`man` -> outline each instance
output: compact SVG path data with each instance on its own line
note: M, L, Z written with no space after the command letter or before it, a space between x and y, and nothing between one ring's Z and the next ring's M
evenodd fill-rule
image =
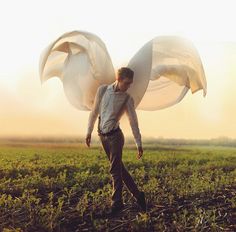
M122 131L119 126L119 121L124 112L127 114L135 140L137 148L137 158L140 159L143 154L141 135L139 129L137 116L135 110L133 98L126 92L132 83L134 72L130 69L126 67L123 67L118 70L116 81L109 85L103 85L99 87L97 91L93 108L89 116L88 129L86 139L86 145L90 148L91 136L97 116L99 115L98 132L103 148L107 155L110 162L110 173L112 177L113 187L111 211L111 214L115 214L124 208L122 196L123 181L129 190L136 199L138 204L142 210L146 211L146 204L144 192L140 192L131 176L124 166L122 159L122 152L124 144L124 136Z

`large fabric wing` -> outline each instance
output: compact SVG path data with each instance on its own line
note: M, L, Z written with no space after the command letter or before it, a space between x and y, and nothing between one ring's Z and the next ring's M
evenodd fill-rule
M53 77L58 77L63 83L64 91L70 103L79 110L91 110L92 108L96 92L98 87L103 84L109 84L115 81L115 74L113 66L105 45L100 38L93 34L81 31L73 31L64 34L48 46L42 54L40 60L40 73L41 83Z
M183 38L174 36L159 36L161 37L156 37L144 45L134 56L130 61L128 65L134 72L134 81L128 91L133 97L135 101L135 107L138 109L151 111L165 108L173 105L181 101L190 88L192 93L202 89L204 96L206 95L207 85L202 63L197 51L191 42Z

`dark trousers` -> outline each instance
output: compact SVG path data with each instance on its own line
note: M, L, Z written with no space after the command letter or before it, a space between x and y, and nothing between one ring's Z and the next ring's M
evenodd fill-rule
M135 198L139 197L140 192L137 187L133 179L125 167L122 161L122 152L124 144L124 137L123 132L120 130L109 136L99 135L104 151L105 151L110 162L110 173L112 177L113 186L112 201L112 205L116 204L117 203L123 202L122 193L123 186L123 182L124 182L128 189Z

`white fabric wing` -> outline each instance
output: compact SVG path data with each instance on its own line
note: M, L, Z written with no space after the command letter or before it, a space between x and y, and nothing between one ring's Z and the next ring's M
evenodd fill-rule
M42 53L40 61L40 77L42 83L52 77L59 77L63 83L64 91L70 103L78 109L81 110L91 110L93 105L94 100L97 89L101 84L111 84L115 79L115 72L110 57L104 44L96 35L87 32L77 31L66 33L60 37L46 48L44 52Z
M173 105L181 101L190 88L192 93L202 89L205 97L207 86L203 67L197 51L191 43L184 38L173 36L161 36L153 39L144 45L135 55L131 60L128 65L134 72L134 79L133 83L128 91L134 98L137 109L148 110L159 110Z
M206 95L206 81L202 64L198 54L193 45L185 39L179 37L167 36L154 38L143 46L130 61L128 65L134 72L134 81L128 91L133 98L137 109L148 110L157 110L165 108L175 104L182 100L182 99L190 88L193 93L203 88L204 96ZM52 77L59 77L63 83L64 90L69 102L79 110L92 110L95 95L98 87L103 84L109 84L115 81L115 72L110 57L104 44L96 35L86 32L78 31L75 31L64 34L46 48L41 57L40 64L40 77L42 83Z

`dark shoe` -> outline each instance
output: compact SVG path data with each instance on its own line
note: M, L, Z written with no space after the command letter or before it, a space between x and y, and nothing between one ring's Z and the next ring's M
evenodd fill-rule
M144 192L140 192L140 194L138 198L137 199L137 203L140 207L142 210L146 212L147 210L146 202L145 197L145 196Z
M112 205L111 208L111 212L108 214L111 216L113 216L120 212L124 209L124 204L123 203L119 203L119 204Z

